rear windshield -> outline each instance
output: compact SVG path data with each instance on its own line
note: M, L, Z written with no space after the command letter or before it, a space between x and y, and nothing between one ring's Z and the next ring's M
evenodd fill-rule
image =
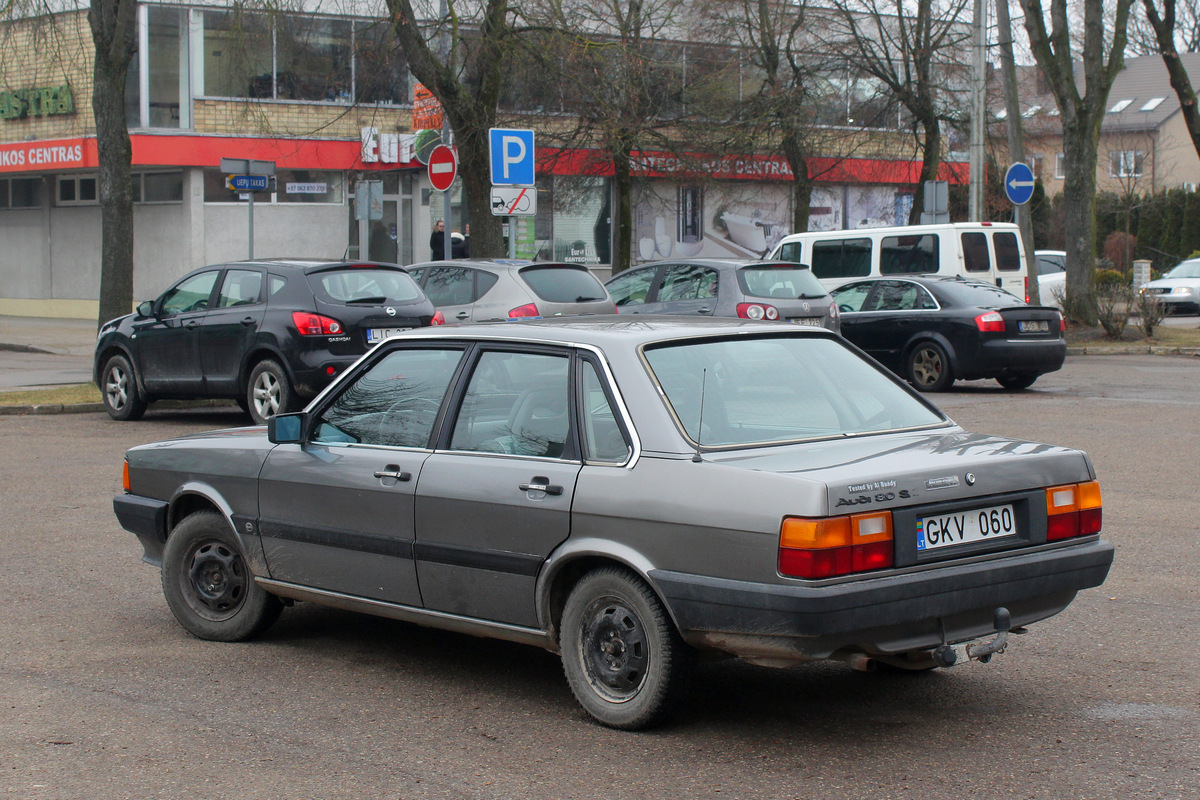
M986 308L1025 305L1023 300L996 286L987 283L971 282L944 281L936 284L935 294L946 297L954 301L956 305L982 307Z
M606 296L606 291L601 283L585 268L557 265L556 266L528 267L521 270L520 276L539 298L547 302L558 303L571 303L604 300Z
M707 447L740 447L941 425L947 420L872 363L848 348L840 339L815 336L741 336L731 339L679 342L645 348L644 355L682 430L692 442Z
M348 267L344 269L329 270L307 275L314 292L324 300L349 304L368 304L401 303L422 299L423 293L413 278L404 270L373 267Z
M762 265L744 267L737 272L742 292L748 296L760 298L807 298L812 299L822 297L827 293L820 281L812 274L811 270L793 265Z

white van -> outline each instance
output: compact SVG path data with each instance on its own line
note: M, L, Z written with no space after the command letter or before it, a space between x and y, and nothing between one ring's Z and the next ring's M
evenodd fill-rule
M783 238L767 259L805 263L828 290L856 278L919 274L957 275L992 282L1020 298L1026 299L1027 271L1018 226L1011 223L976 222L902 226L833 231L814 231L789 235Z

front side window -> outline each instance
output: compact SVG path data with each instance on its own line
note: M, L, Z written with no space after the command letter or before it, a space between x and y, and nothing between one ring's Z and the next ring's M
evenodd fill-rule
M935 234L885 237L881 240L880 274L919 274L936 273L939 269L939 237Z
M853 352L839 339L827 337L770 336L754 337L743 336L698 342L690 341L647 347L643 354L686 437L694 444L709 447L759 446L794 441L943 425L947 422L938 411L915 397L874 364Z
M472 373L452 434L450 448L456 450L557 458L564 457L569 431L569 357L557 354L489 351L482 353Z
M219 271L213 270L200 273L186 279L165 294L160 307L160 314L164 316L171 316L182 313L187 313L206 310L208 306L208 302Z
M830 240L814 242L812 246L811 268L814 275L821 279L864 277L870 274L872 241L865 239Z
M657 266L645 269L631 270L619 276L605 286L617 307L636 306L644 304L657 271Z
M841 312L855 312L862 311L874 285L874 282L861 282L839 287L831 293Z
M457 348L412 348L392 351L379 360L342 392L314 421L313 442L332 444L358 444L424 448L428 446L439 409L462 355L462 350Z

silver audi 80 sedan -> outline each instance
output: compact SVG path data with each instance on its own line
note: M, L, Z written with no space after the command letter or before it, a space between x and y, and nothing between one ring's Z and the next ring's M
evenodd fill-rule
M832 658L855 668L925 670L992 658L1029 625L1061 612L1079 591L1104 582L1114 550L1101 536L1101 494L1090 459L1076 450L966 431L832 331L748 321L608 316L414 330L379 344L300 412L275 416L266 426L211 432L133 448L126 455L124 492L113 501L121 525L141 539L146 561L159 566L166 602L183 628L203 639L234 641L259 635L293 601L309 601L462 632L533 644L561 654L567 681L583 708L603 725L632 730L661 722L679 705L699 656L735 656L771 667Z

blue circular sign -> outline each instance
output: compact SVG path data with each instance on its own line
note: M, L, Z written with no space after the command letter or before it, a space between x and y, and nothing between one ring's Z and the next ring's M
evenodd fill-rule
M1011 202L1016 205L1023 205L1031 199L1035 184L1035 179L1031 169L1027 164L1018 162L1012 164L1005 173L1004 186L1006 195Z

